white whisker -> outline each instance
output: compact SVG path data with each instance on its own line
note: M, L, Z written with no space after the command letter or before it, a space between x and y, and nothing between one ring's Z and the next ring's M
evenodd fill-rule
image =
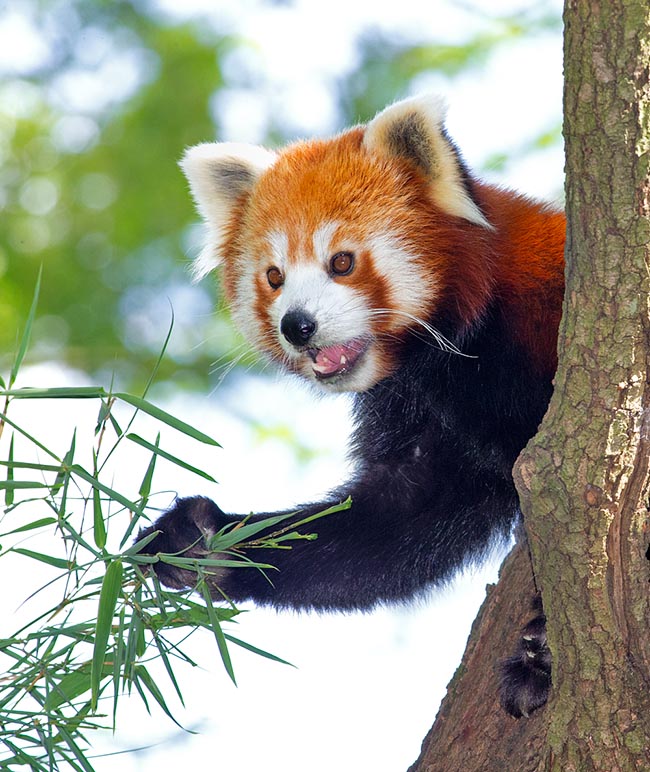
M395 309L373 309L370 315L396 315L404 317L415 323L424 329L433 339L441 350L461 356L469 358L477 358L473 355L470 355L463 352L434 327L429 323L414 315L407 312Z

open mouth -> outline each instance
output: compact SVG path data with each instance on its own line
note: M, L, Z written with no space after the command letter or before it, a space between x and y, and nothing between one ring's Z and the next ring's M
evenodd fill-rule
M327 379L347 373L352 370L369 346L368 338L357 338L349 341L317 349L310 347L307 351L313 362L313 369L315 376L319 379Z

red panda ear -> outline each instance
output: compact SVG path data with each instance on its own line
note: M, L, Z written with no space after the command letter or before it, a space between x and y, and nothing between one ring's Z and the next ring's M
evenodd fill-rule
M222 259L222 243L224 231L230 220L235 205L251 192L259 177L276 159L276 154L261 147L235 143L203 143L190 148L185 153L180 165L188 180L193 197L200 213L208 227L208 242L194 263L193 274L197 281L218 265Z
M366 127L363 143L366 150L378 154L405 158L413 162L428 178L433 201L444 211L485 227L492 228L472 197L467 182L467 172L455 147L445 132L444 125L446 106L442 98L434 95L426 95L397 102L380 112Z

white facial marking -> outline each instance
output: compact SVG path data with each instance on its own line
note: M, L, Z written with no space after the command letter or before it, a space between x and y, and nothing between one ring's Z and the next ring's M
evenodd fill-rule
M421 315L424 304L432 297L432 289L430 285L417 264L417 256L404 246L398 236L390 232L385 232L372 237L368 242L375 265L379 272L386 280L386 284L390 289L393 305L400 310L413 315Z
M278 267L281 271L285 270L288 252L288 237L286 233L282 231L274 231L268 235L267 241L270 249L269 264Z
M236 325L245 337L256 347L262 349L266 348L262 339L262 333L258 319L254 312L256 301L255 280L259 269L257 261L253 254L242 256L240 273L235 288L236 302L231 304L231 314Z
M330 221L323 224L314 232L312 241L313 245L314 255L321 264L327 264L332 253L331 241L339 225L337 221Z

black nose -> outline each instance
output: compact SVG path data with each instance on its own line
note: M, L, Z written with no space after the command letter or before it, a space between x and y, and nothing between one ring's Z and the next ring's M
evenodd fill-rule
M303 311L297 310L286 312L281 321L280 328L281 332L288 342L296 346L302 346L306 344L316 331L317 324L313 318Z

